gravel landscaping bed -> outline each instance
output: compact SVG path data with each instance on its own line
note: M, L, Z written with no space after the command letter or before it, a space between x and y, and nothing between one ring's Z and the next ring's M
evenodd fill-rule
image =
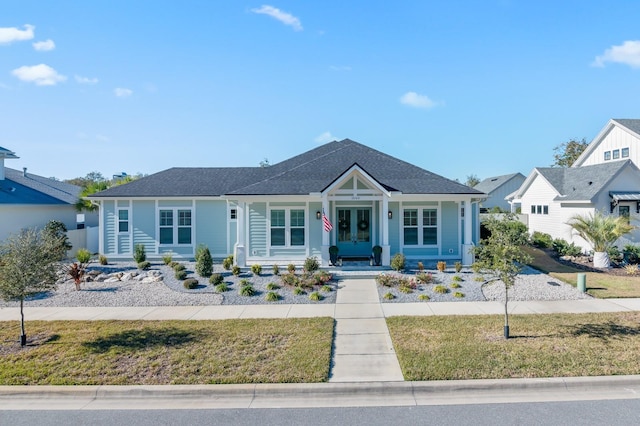
M301 295L294 295L292 287L283 285L279 276L273 275L270 271L257 276L246 270L238 277L214 264L214 273L222 274L229 290L219 294L206 278L194 274L195 262L179 262L186 266L189 277L196 278L200 284L194 289L185 289L182 281L176 279L172 269L160 262L153 263L149 271L139 271L134 262L119 262L103 266L92 264L88 269L94 276L99 273L112 274L120 273L125 280L115 279L82 283L82 291L76 291L73 281L69 280L60 283L56 291L42 293L25 301L25 306L40 307L60 307L83 306L87 307L150 306L199 306L222 305L277 304L335 304L338 282L334 280L327 283L332 291L307 290ZM385 303L464 301L504 300L504 288L501 283L483 284L471 270L465 268L459 273L449 271L425 270L433 275L434 284L418 284L416 289L410 293L404 293L395 288L378 286L380 300ZM516 285L509 291L509 300L517 301L538 300L570 300L591 298L573 287L549 276L527 267L517 279ZM239 294L241 279L249 280L256 293L252 296L243 296ZM280 288L273 291L279 295L278 301L266 301L268 283L276 283ZM385 274L415 279L415 274L400 274L389 271ZM310 300L309 293L316 291L323 297L318 301ZM19 306L18 302L0 302L0 307ZM442 295L434 290L437 285L444 286L448 291ZM452 288L455 276L459 276L458 288ZM386 293L394 294L394 298L390 300L383 298ZM427 295L429 300L421 299L420 295ZM456 297L456 293L460 293L463 297Z

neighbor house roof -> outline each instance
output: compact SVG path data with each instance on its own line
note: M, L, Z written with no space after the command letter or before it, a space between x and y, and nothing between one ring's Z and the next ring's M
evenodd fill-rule
M473 187L477 190L489 194L508 182L514 178L519 177L525 180L525 176L520 173L514 173L510 174L492 177L485 179Z
M534 177L538 175L542 176L559 194L555 199L563 201L587 201L591 200L604 189L608 183L622 171L625 167L631 167L639 171L631 160L612 162L574 168L563 168L557 167L535 168L531 174L523 184L520 189L509 197L520 198L532 182Z
M75 204L78 200L81 190L78 186L29 173L5 167L5 179L0 181L0 204Z
M14 152L0 146L0 158L8 158L15 159L20 158L16 156Z
M124 185L114 187L92 195L91 198L132 197L169 197L192 196L248 195L303 195L322 192L346 172L354 166L358 166L387 190L413 194L472 194L483 195L482 192L428 171L351 140L346 139L329 143L268 167L238 168L172 168L140 179Z

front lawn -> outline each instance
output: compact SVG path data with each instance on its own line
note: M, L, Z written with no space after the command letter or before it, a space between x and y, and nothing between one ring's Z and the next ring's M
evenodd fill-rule
M411 381L469 379L556 377L640 374L640 312L624 313L523 315L510 315L510 329L512 338L505 340L503 336L503 316L445 316L423 317L393 317L386 319L405 380Z
M608 272L590 272L558 262L542 250L534 247L526 247L525 250L533 259L530 266L574 286L577 286L577 273L586 273L586 281L587 293L598 298L635 298L640 297L640 278L637 276L630 276L622 275L621 270L618 270L619 274L614 274L613 271Z
M18 322L0 322L0 385L134 385L244 383L294 383L323 382L328 380L334 322L332 318L311 318L307 319L275 319L200 321L57 321L53 322L31 321L26 322L29 345L21 349L17 342L20 333Z

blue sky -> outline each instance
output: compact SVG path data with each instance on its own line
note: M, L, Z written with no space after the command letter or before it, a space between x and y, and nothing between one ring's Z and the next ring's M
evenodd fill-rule
M257 166L265 157L273 164L334 139L349 138L444 176L463 181L472 173L482 178L515 172L528 174L533 167L552 165L554 147L572 138L594 138L610 118L640 118L640 1L585 1L374 1L370 2L234 1L21 1L3 5L0 17L0 146L13 150L21 158L4 163L15 170L24 167L37 174L65 179L97 171L108 177L121 172L150 174L173 166Z

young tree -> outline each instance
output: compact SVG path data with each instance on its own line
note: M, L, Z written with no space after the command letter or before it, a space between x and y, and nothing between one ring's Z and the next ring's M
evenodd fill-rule
M50 220L45 226L42 232L42 238L46 240L50 243L51 247L58 255L58 260L66 259L67 252L73 247L67 236L67 229L64 223L56 220Z
M596 213L584 215L575 215L567 222L577 234L591 245L594 251L594 267L599 268L607 268L611 265L607 250L614 245L618 238L634 230L636 227L630 224L627 217L606 215L599 211L594 212Z
M585 138L579 141L572 139L559 145L554 148L554 162L553 166L565 167L569 167L573 164L586 148L589 145Z
M465 185L470 186L468 187L473 187L480 183L480 180L477 175L473 174L466 176L466 180Z
M528 242L528 235L526 230L513 214L509 213L502 218L491 216L484 223L489 233L488 237L480 242L480 245L475 248L476 262L473 266L474 271L483 274L489 283L498 281L503 283L505 291L504 307L505 309L504 338L509 339L508 291L515 283L515 279L520 273L524 264L530 262L530 257L521 249Z
M6 301L20 301L21 331L20 341L22 346L26 346L26 337L24 321L24 301L27 297L38 293L56 288L59 252L53 249L52 246L59 246L61 242L44 236L42 232L38 232L34 229L24 230L16 235L11 235L5 242L0 245L0 297Z

